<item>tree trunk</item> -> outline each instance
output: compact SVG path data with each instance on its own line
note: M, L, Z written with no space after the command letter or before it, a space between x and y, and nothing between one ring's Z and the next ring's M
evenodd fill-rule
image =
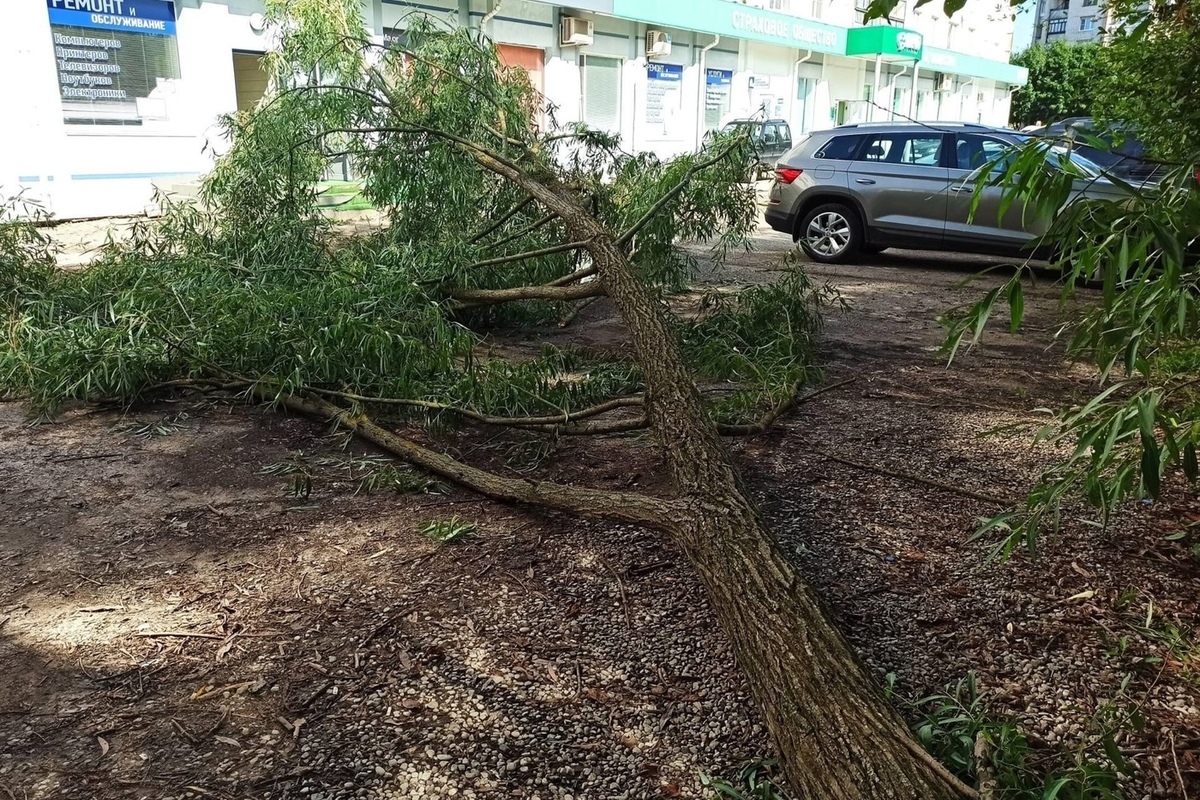
M588 250L600 281L628 326L646 386L646 413L678 496L669 501L647 498L637 510L649 526L664 530L678 542L700 577L770 730L789 783L802 800L938 800L971 797L975 794L913 742L901 717L886 701L875 680L823 614L813 592L784 557L750 499L710 416L706 411L666 313L636 275L623 249L637 231L637 225L619 235L607 229L551 177L533 177L518 165L454 134L440 133L484 167L512 181L563 221L569 236ZM596 516L612 516L612 505L586 503L554 488L521 490L571 506L574 510ZM513 486L483 479L459 465L456 480L496 496L538 502L536 496L516 497Z
M711 498L695 505L678 537L706 589L720 623L729 639L782 760L788 782L797 798L929 800L971 796L971 790L953 778L911 738L904 722L884 699L875 680L861 665L849 646L825 618L810 588L802 581L776 545L771 534L742 497L721 502Z
M646 384L647 413L675 485L690 509L670 527L701 579L780 753L788 781L799 797L844 800L934 800L973 794L912 741L901 716L887 704L878 686L822 612L814 594L786 559L747 494L712 421L705 410L665 314L639 281L611 239L596 232L591 251L601 278L629 327Z

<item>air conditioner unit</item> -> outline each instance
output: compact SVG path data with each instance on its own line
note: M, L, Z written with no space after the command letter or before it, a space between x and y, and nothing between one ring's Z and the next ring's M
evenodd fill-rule
M560 46L585 46L592 45L594 40L593 27L593 21L585 19L565 16L561 18L560 41Z
M941 93L953 93L956 89L956 82L954 76L949 74L938 74L935 79L935 91Z
M649 57L657 57L666 56L671 53L672 42L671 37L668 33L662 31L652 30L648 30L646 34L646 55Z

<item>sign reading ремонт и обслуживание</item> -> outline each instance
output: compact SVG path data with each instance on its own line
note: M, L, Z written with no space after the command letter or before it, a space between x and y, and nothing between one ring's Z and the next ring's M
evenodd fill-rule
M46 0L65 120L69 124L141 125L146 115L162 117L164 100L151 98L163 80L179 79L179 58L175 42L176 24L174 4L169 0Z

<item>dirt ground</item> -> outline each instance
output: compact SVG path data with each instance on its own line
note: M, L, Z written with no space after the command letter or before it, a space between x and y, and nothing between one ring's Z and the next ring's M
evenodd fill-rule
M127 415L77 408L51 424L30 425L19 404L0 404L0 737L0 799L53 798L626 798L703 797L698 774L729 774L746 759L770 757L769 746L708 606L680 553L655 534L495 504L457 490L411 495L364 491L359 479L369 453L305 419L184 400ZM1038 746L1094 744L1094 719L1110 712L1146 720L1120 744L1139 770L1127 786L1130 798L1200 797L1200 686L1197 682L1197 561L1188 542L1164 538L1200 519L1200 505L1180 487L1158 503L1125 509L1105 534L1069 514L1060 537L1002 567L983 562L988 544L966 542L977 521L999 507L898 476L904 473L990 495L1018 498L1056 453L1029 445L1028 429L985 435L997 427L1040 420L1037 410L1091 390L1087 372L1066 362L1054 342L1057 289L1045 284L1030 294L1027 329L1017 336L999 331L949 369L937 356L937 315L978 295L995 277L961 287L992 260L898 251L875 256L871 265L811 268L840 289L850 310L829 316L824 357L830 382L854 380L803 405L774 431L733 445L781 541L866 661L907 696L923 696L975 670L988 709L1017 716ZM594 446L569 441L548 452L535 443L480 435L464 454L519 472L536 464L550 477L598 486L654 486L659 471L649 442L636 435ZM772 279L789 242L764 231L754 251L704 281L733 287ZM425 522L457 520L475 525L473 536L440 546L418 531ZM599 302L585 312L573 337L607 336L613 313ZM291 496L284 463L306 463L313 474L307 497Z

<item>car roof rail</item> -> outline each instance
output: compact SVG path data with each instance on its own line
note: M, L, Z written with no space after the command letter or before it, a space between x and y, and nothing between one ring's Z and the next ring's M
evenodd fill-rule
M978 123L962 122L905 120L888 122L880 121L842 124L839 128L899 127L911 127L944 128L958 127L987 130L1000 130L996 127Z

